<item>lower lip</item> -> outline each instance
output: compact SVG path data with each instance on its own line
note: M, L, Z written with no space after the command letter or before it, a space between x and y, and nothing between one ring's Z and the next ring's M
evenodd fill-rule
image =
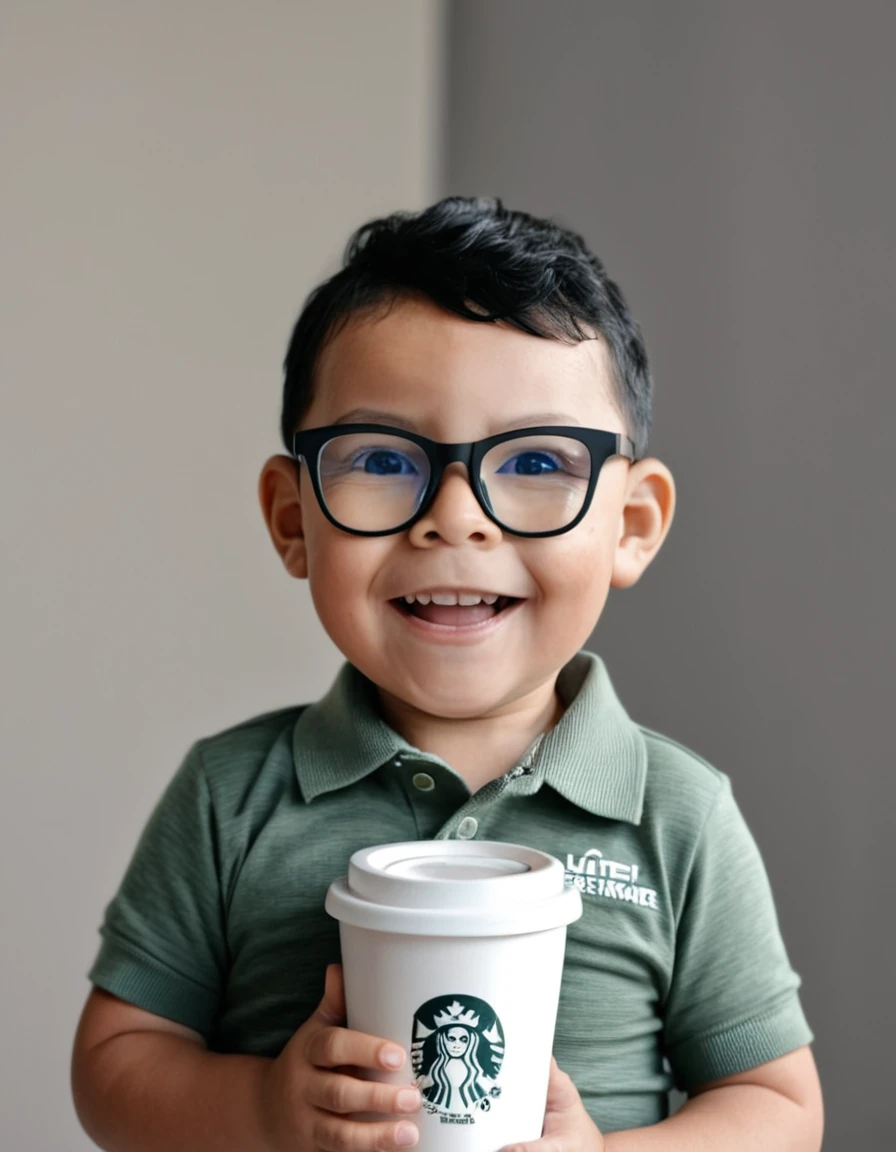
M505 622L517 612L526 601L521 599L486 620L475 624L460 626L452 626L431 623L404 611L390 600L389 605L412 634L433 643L461 645L471 645L491 637L505 626Z

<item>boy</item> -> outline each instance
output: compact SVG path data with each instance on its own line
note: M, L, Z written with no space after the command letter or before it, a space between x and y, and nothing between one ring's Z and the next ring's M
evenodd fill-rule
M400 214L366 225L351 239L343 269L309 296L286 355L282 433L290 455L271 458L260 475L260 501L273 542L290 576L309 580L316 611L348 662L323 701L264 715L193 746L152 816L107 918L73 1057L73 1090L81 1122L101 1147L131 1152L395 1149L416 1143L420 1096L399 1045L345 1029L336 924L322 911L326 889L357 848L374 843L452 837L522 842L557 855L583 893L584 914L569 933L544 1134L527 1152L705 1149L819 1149L823 1110L810 1042L761 862L723 776L687 750L632 723L616 698L601 660L580 650L601 616L609 588L633 586L658 551L672 522L675 498L670 470L645 454L652 387L641 337L618 289L579 236L495 202L451 197L418 214ZM403 1089L359 1078L361 1068L405 1069ZM674 1079L690 1098L670 1119L666 1095ZM360 1111L405 1119L355 1120Z

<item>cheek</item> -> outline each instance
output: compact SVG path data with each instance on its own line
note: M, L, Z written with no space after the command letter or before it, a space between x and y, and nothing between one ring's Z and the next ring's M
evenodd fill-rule
M528 567L540 591L540 613L532 619L540 620L542 634L550 638L547 642L553 656L563 662L584 645L598 623L606 603L611 580L614 549L612 537L593 531L586 521L576 531L554 539L557 549L540 555L536 566L534 562Z
M571 533L553 539L554 548L537 558L537 571L533 568L538 582L546 596L587 602L604 600L611 579L615 543L606 532L601 533L586 523Z
M545 588L556 595L567 596L584 604L603 606L609 589L620 530L622 476L607 470L600 478L593 502L584 520L572 531L545 542L553 544L553 548L538 558L539 572L545 583Z
M372 585L382 566L387 546L382 543L386 538L370 538L354 537L341 531L322 519L306 527L309 586L316 609L326 624L357 618L363 604L369 600Z

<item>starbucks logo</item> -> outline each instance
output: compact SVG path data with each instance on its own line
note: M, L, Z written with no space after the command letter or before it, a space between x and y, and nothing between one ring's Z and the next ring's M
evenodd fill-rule
M432 998L415 1012L411 1050L413 1071L427 1111L440 1113L444 1123L475 1123L475 1114L488 1110L501 1092L497 1082L504 1056L503 1030L493 1009L482 999L458 994Z

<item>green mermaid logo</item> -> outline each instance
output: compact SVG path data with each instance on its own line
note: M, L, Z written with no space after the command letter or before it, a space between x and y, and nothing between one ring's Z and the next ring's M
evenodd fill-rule
M413 1071L427 1110L440 1112L447 1123L454 1116L458 1122L470 1123L467 1118L488 1109L501 1092L497 1082L504 1056L504 1038L502 1028L495 1012L485 1001L472 996L454 995L430 999L415 1012L411 1050Z

